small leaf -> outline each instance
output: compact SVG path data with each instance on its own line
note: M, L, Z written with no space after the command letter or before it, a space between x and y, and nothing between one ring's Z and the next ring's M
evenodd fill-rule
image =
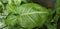
M8 13L17 13L18 9L17 10L18 6L14 5L10 4L12 5L7 4L6 9Z
M15 15L10 15L6 18L5 23L6 21L6 25L10 26L14 26L16 23L17 18L16 17Z
M8 0L8 4L12 4L19 5L21 4L21 0Z

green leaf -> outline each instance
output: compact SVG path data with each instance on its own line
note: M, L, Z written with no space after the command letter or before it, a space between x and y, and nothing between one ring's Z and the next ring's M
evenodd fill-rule
M8 13L17 13L18 12L18 8L17 10L18 6L10 4L11 5L7 4L6 9Z
M25 28L32 29L34 27L38 26L42 26L47 19L49 14L48 10L45 8L39 5L32 3L28 3L30 4L25 4L21 5L20 9L19 7L20 11L19 13L21 14L18 16L19 25L20 25Z
M26 3L27 2L30 0L22 0L22 2Z
M3 11L3 9L2 5L3 5L1 1L0 3L0 13L4 12Z
M7 0L1 0L2 3L7 3Z
M21 0L14 0L15 5L20 5L21 4Z
M56 9L60 7L60 0L56 0L55 9Z
M12 4L19 5L21 4L21 0L8 0L8 4Z
M55 9L58 14L60 14L59 11L60 13L60 0L56 0Z
M57 29L55 23L54 25L48 24L46 24L47 28L48 29Z
M5 21L7 26L13 26L17 23L16 22L17 19L15 15L11 15L7 16L7 17Z

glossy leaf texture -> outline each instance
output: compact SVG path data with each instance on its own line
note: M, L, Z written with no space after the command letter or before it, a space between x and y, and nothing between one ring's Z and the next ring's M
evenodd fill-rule
M20 11L19 9L20 13L19 11L20 15L19 14L18 19L19 25L25 28L32 29L34 27L38 26L42 26L44 23L48 18L49 13L47 9L39 5L32 3L28 3L30 4L24 4L19 7Z

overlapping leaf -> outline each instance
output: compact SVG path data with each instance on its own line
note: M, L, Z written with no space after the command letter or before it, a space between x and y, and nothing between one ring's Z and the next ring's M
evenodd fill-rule
M30 3L28 4L24 4L17 8L16 11L18 9L19 10L18 13L19 15L17 17L13 15L8 16L6 20L6 24L9 25L14 25L16 20L16 17L18 22L17 23L21 26L25 28L29 28L30 29L37 26L42 26L43 23L47 20L49 13L47 9L43 7L36 4ZM15 8L10 6L11 9L9 11L11 10L11 12L16 12L14 11L15 9ZM8 8L9 8L9 7L8 6ZM44 9L43 10L43 8L44 8Z
M17 17L14 15L9 15L6 19L6 25L9 26L14 26L16 23Z

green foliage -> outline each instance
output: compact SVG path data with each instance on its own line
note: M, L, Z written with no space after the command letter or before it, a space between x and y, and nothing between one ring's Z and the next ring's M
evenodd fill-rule
M18 20L19 20L20 25L24 27L24 28L32 28L36 26L40 26L47 20L49 12L48 13L47 9L42 9L44 8L36 4L30 3L28 4L24 4L20 6L20 15ZM37 7L38 7L38 8L37 9ZM30 27L28 27L28 26L29 26Z
M29 3L30 0L0 0L0 16L3 16L2 18L0 17L0 21L4 20L4 23L3 24L5 24L5 25L3 25L3 27L0 27L4 29L32 29L32 28L37 27L39 28L39 27L42 27L43 25L46 25L47 26L47 29L57 29L56 25L57 26L57 22L60 16L60 4L59 3L60 3L60 0L56 0L56 3L53 9L48 9L38 4L36 4L32 2ZM54 22L53 25L51 25L51 22ZM56 12L56 13L54 17L52 16ZM4 18L5 15L5 18ZM22 3L23 2L23 4ZM7 11L5 12L5 11ZM3 12L1 13L1 12ZM7 13L6 12L7 12ZM6 13L6 14L5 13ZM53 21L52 21L53 20Z
M17 23L19 23L20 26L24 27L24 28L32 29L33 27L35 27L35 26L42 26L44 22L47 20L49 13L47 9L43 7L33 3L24 4L20 6L18 9L19 9L18 15L17 16L14 16L14 15L10 15L7 17L6 22L6 24L11 26L12 25L13 26L14 24L16 24L16 21L19 21ZM10 9L7 7L8 12L10 11L11 12L14 14L13 12L14 12L14 10L16 10L15 12L17 12L17 9L14 9L14 7L13 6L11 7L11 6L9 6L10 7ZM37 7L39 7L37 8ZM11 18L11 17L13 17ZM30 26L28 27L28 26ZM43 8L44 8L44 9ZM10 10L11 10L11 11ZM16 19L17 18L17 19Z
M6 23L8 26L12 26L16 23L17 17L13 15L9 15L6 19Z

